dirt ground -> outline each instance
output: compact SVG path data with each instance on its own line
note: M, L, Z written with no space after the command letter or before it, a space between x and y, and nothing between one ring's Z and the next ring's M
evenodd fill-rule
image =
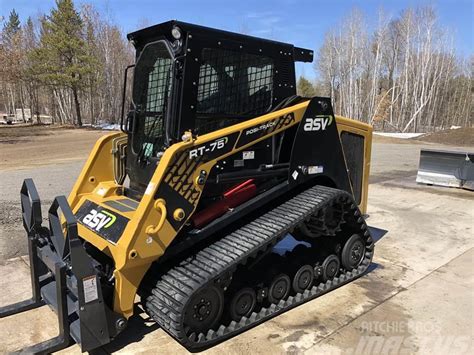
M32 166L46 165L54 163L82 160L89 154L97 138L108 133L100 130L86 129L77 129L69 127L47 126L36 126L22 125L16 126L2 125L0 128L0 165L2 170L11 169L26 169Z
M460 128L458 129L453 129L441 131L433 133L427 133L412 140L415 140L440 144L460 146L467 146L474 147L474 128Z
M369 193L368 222L377 241L373 263L367 274L355 281L315 300L311 301L208 350L205 354L239 354L246 353L269 354L365 354L394 353L468 354L473 352L473 322L474 277L472 270L474 255L473 229L474 213L474 192L463 190L420 185L415 183L420 147L467 150L460 146L446 146L414 140L387 139L383 137L375 137L373 147ZM85 130L57 129L41 128L33 134L27 130L10 131L0 126L0 306L27 298L30 293L27 259L20 257L26 250L26 240L21 224L19 201L19 187L25 177L33 177L43 201L44 213L55 195L68 193L93 143L104 132ZM99 353L136 354L187 354L187 351L141 313L131 319L128 327L118 339L101 349ZM5 353L49 338L57 334L56 316L47 306L23 314L0 319L0 353ZM74 345L60 352L64 354L80 354L79 346ZM17 143L5 142L16 139Z
M41 166L74 161L81 161L85 159L91 150L97 138L111 132L84 128L79 129L68 127L42 125L38 126L22 125L14 126L0 125L0 167L4 170L28 169L33 166ZM442 144L463 147L474 147L474 128L461 128L463 129L449 130L426 134L413 139L401 139L376 135L373 136L373 143L389 144L418 145L427 144L431 147L436 144Z
M426 133L415 138L403 139L378 135L374 134L373 139L373 143L385 143L408 144L418 144L441 145L464 147L474 147L474 128L461 128L459 129L446 130L433 133Z

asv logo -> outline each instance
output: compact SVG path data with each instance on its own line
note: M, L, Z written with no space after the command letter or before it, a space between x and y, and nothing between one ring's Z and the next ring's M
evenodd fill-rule
M304 130L305 131L315 131L324 130L329 126L332 124L333 118L332 116L320 115L319 115L314 118L309 118L305 119Z
M97 231L99 231L103 228L108 228L116 221L116 216L106 211L98 212L93 208L82 220L84 224Z

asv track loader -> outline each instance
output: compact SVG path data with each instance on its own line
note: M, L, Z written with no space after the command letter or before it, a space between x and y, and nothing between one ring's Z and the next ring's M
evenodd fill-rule
M26 350L32 352L51 352L65 347L74 340L84 352L103 346L120 334L133 314L136 295L140 295L143 308L161 327L185 347L193 351L208 347L353 280L366 271L373 257L374 244L363 216L366 211L372 128L366 124L334 115L329 98L303 98L296 95L294 62L312 62L312 51L277 42L174 21L170 21L129 34L128 38L136 48L131 110L122 119L122 131L105 136L98 140L68 198L57 197L49 210L49 227L42 226L40 200L32 180L25 180L21 190L23 219L28 238L33 290L33 299L0 309L2 317L47 304L55 310L59 318L60 336ZM282 252L279 241L292 239L293 243Z

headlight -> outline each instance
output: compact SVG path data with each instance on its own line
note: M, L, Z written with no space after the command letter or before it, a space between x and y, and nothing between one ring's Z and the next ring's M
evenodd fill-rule
M180 27L173 27L171 33L174 39L179 40L181 37L182 36L181 31L179 28Z

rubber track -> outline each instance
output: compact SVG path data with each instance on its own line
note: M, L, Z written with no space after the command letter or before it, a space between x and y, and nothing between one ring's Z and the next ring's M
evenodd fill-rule
M151 292L146 299L145 308L152 318L167 332L188 349L195 350L205 348L237 334L287 310L336 288L362 275L370 264L373 254L374 244L366 224L351 195L343 191L321 186L315 186L298 195L239 229L226 236L181 262L148 287ZM336 278L314 286L310 289L281 301L268 307L262 307L258 313L254 312L248 317L244 317L238 322L233 321L228 325L221 324L217 329L198 334L186 334L183 323L185 309L191 295L226 273L235 271L238 265L245 263L260 252L267 251L296 227L319 209L324 208L333 198L351 205L349 212L353 214L354 224L358 226L352 233L358 233L365 238L366 248L365 256L358 268L341 274Z

